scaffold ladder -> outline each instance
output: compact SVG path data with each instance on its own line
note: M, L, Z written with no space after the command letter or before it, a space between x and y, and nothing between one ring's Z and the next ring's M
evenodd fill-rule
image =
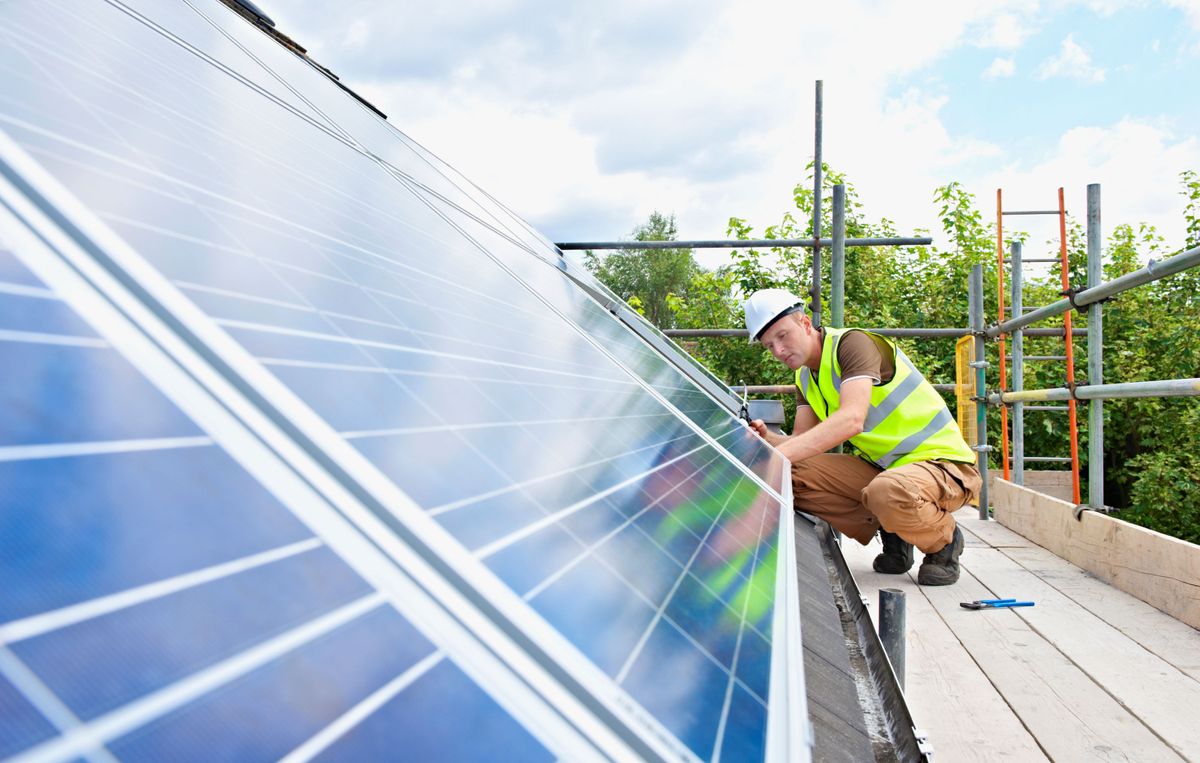
M1058 189L1058 210L1003 211L1002 190L996 189L997 228L998 323L1006 321L1004 276L1005 270L1005 258L1003 232L1003 216L1034 215L1058 215L1060 243L1058 258L1022 258L1022 263L1059 262L1063 296L1070 294L1067 246L1066 217L1063 187ZM1070 462L1074 503L1079 504L1081 495L1078 438L1077 401L1072 397L1065 409L1061 406L1024 406L1024 411L1045 412L1068 411L1070 458L1020 455L1021 463L1017 465L1023 474L1025 463ZM1064 355L1024 356L1024 360L1053 361L1066 361L1066 386L1074 390L1075 380L1072 316L1069 310L1064 316ZM1003 476L1007 480L1011 479L1007 406L1001 406L1001 432ZM999 334L999 388L1002 395L1006 388L1006 336ZM1013 434L1023 439L1023 432Z

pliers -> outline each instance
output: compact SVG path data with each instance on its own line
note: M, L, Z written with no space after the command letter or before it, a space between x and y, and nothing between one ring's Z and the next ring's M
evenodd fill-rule
M1031 607L1036 605L1031 601L1018 601L1015 599L993 599L991 600L978 600L971 602L961 602L960 606L964 608L972 610L1021 607Z

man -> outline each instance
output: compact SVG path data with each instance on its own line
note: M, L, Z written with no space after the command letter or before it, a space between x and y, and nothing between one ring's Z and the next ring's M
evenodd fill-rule
M879 530L884 550L873 562L874 570L892 575L907 572L913 564L913 545L925 554L917 577L921 585L948 585L957 581L964 538L951 513L977 497L982 483L971 451L942 398L891 340L862 330L814 327L800 298L782 289L763 289L751 295L744 308L751 341L759 341L777 359L793 370L804 400L798 405L792 436L771 433L759 419L751 427L792 462L795 507L828 521L831 526L865 546ZM846 441L855 449L855 455L826 453Z

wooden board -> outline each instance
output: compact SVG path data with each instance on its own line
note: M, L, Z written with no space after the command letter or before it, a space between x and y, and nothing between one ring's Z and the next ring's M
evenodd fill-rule
M1200 725L1197 721L1196 708L1200 707L1200 682L1151 652L1001 552L993 551L974 554L970 560L970 573L1000 598L1008 597L1034 601L1036 606L1011 611L1081 671L1139 719L1149 729L1183 757L1200 752Z
M1148 650L1195 679L1200 680L1200 631L1168 615L1131 595L1116 589L1095 576L1040 547L1035 546L1027 548L1006 548L1004 554L1074 601Z
M1200 628L1200 547L1094 512L1084 512L1079 522L1073 518L1073 505L998 479L991 499L998 521L1045 548L1193 627Z
M906 592L907 656L905 695L917 727L926 732L934 748L934 759L941 761L1047 761L1034 739L1001 697L967 651L925 598L911 576L880 575L871 570L871 561L881 550L877 541L867 548L849 539L843 545L844 554L874 617L878 610L878 589L899 588Z
M954 586L926 587L920 589L1045 752L1052 760L1175 761L1183 759L1149 730L1133 713L1123 706L1013 610L973 611L962 609L958 602L999 597L1007 591L990 589L971 573L972 565L988 566L1002 557L1001 550L978 548L969 550L963 557L964 575Z

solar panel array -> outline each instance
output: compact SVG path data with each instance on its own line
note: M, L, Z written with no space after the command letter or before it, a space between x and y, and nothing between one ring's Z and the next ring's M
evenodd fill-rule
M0 360L0 581L0 760L428 758L443 759L643 758L746 761L808 754L796 612L782 596L793 589L788 466L730 413L727 391L671 348L660 354L592 297L604 294L522 221L337 87L311 64L269 39L216 1L0 3Z

